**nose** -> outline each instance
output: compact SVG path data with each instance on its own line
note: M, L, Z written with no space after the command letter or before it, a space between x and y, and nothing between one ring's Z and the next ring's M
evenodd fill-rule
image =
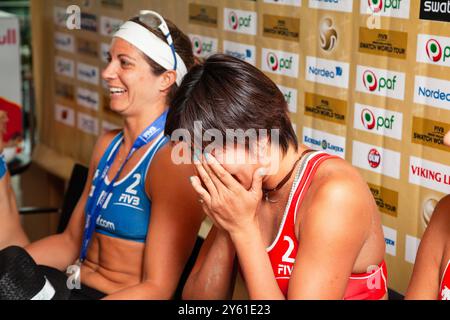
M111 61L102 72L102 79L106 81L108 81L113 80L117 78L117 71L114 64L114 61Z

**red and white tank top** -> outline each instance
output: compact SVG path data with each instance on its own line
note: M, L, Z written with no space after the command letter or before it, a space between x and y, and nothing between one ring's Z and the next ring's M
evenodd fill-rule
M272 244L267 250L272 266L273 271L279 287L285 296L287 297L289 282L294 266L298 248L298 240L295 233L295 222L297 210L302 202L316 172L321 163L326 160L337 158L321 151L308 153L301 163L296 175L282 221L277 236ZM349 279L344 299L351 300L377 300L382 298L387 292L387 269L384 260L373 272L361 274L352 274Z
M450 258L449 260L442 276L440 288L439 300L450 300Z

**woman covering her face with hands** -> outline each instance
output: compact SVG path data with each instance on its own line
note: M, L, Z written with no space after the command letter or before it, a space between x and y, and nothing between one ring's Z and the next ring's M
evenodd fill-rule
M238 59L224 55L212 55L201 65L195 66L185 78L171 105L165 132L170 135L178 130L186 131L185 137L192 137L174 144L187 150L190 145L194 150L194 161L197 171L190 181L205 212L213 221L214 225L204 244L184 290L183 297L187 299L225 299L231 296L237 263L252 299L385 299L387 295L387 273L384 261L385 246L380 214L367 184L353 167L343 160L320 151L313 151L299 144L290 122L286 103L283 95L272 81L256 68ZM237 139L229 133L256 131L258 139ZM209 142L221 140L222 147L210 147ZM272 134L272 130L278 130L278 141L273 140Z

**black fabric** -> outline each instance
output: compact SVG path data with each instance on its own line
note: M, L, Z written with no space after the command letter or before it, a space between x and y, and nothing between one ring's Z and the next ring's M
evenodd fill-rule
M58 270L49 267L37 265L33 259L24 248L16 246L10 246L0 251L0 300L29 300L36 296L44 287L47 280L56 292L51 300L66 300L69 296L70 292L66 284L66 277Z
M107 295L106 294L90 287L83 284L81 284L81 289L75 289L71 290L71 294L68 300L99 300L105 297Z

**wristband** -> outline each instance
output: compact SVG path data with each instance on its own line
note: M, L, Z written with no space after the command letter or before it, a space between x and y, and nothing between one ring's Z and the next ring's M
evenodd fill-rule
M7 166L3 155L0 154L0 179L6 174L7 170Z

